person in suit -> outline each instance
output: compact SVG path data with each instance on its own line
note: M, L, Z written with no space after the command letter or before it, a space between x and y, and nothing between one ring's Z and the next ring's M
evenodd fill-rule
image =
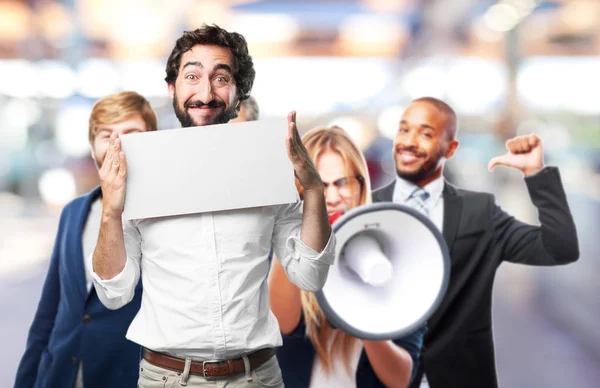
M456 114L449 105L435 98L425 97L413 101L404 112L400 122L393 149L398 179L373 192L373 202L391 201L403 204L419 203L442 232L450 252L451 264L450 282L443 300L428 322L428 331L425 336L418 376L410 387L420 387L424 378L430 387L492 388L498 386L495 362L491 312L492 289L497 268L503 261L542 266L562 265L576 261L579 256L577 234L557 167L544 166L542 141L535 135L519 136L506 141L507 153L489 161L489 169L502 165L521 171L531 199L539 214L540 226L532 226L517 220L497 205L492 194L461 189L442 179L443 163L454 155L458 147Z
M57 234L41 296L29 333L24 354L18 368L15 381L15 388L74 387L96 388L137 386L140 347L125 338L126 331L140 306L140 292L136 292L134 300L123 309L113 311L106 308L100 301L92 284L92 258L99 232L102 202L100 186L90 192L73 200L64 207L61 215ZM89 140L93 158L99 170L106 155L111 134L115 132L124 134L157 130L157 118L147 99L134 92L120 92L100 99L94 106L89 121ZM136 286L141 291L141 282Z
M288 280L279 260L273 260L269 281L269 294L271 309L278 320L283 337L283 346L276 350L286 388L353 387L406 387L409 382L418 363L425 327L420 328L410 335L391 341L369 341L357 339L330 325L325 315L319 306L314 293L300 290ZM370 181L365 160L361 152L344 130L336 126L328 128L318 127L308 132L302 140L311 158L315 163L324 187L328 214L331 222L348 210L371 202Z

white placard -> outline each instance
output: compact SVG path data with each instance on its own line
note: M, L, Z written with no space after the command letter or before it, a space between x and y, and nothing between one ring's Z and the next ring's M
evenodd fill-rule
M121 135L122 147L127 159L127 185L124 212L125 219L137 219L292 203L298 199L294 178L293 167L288 157L285 142L287 135L287 118L185 128Z

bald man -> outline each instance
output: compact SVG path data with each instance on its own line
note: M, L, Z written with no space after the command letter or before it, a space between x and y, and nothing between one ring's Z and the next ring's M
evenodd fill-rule
M258 120L259 116L259 108L256 99L251 96L245 100L240 103L240 108L237 117L228 122L239 122L254 121Z
M427 386L434 388L455 387L467 388L474 387L497 388L491 313L492 289L497 268L504 261L531 265L548 266L567 264L578 260L579 252L576 230L557 167L544 166L542 142L536 135L515 137L506 142L507 154L490 159L489 170L501 165L521 171L531 199L539 214L540 226L532 226L516 220L497 205L492 194L464 190L449 184L442 176L445 161L451 158L458 148L456 115L452 108L442 101L429 96L412 101L401 118L393 149L397 173L396 180L373 193L374 202L392 201L414 207L423 212L442 232L450 252L451 262L450 281L444 299L429 321L422 351L422 360L411 388Z

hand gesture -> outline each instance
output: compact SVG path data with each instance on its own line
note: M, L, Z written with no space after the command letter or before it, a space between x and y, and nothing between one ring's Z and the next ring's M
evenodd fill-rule
M488 167L490 171L498 165L502 165L517 169L523 172L524 176L530 176L536 173L544 167L542 142L540 138L534 134L515 137L506 141L506 147L508 151L505 155L496 157L490 160Z
M121 150L121 142L117 133L113 133L110 138L108 150L99 173L101 185L102 195L103 213L110 216L121 217L124 209L124 205L126 188L126 179L127 169L125 155Z
M286 141L286 145L289 159L292 163L296 177L305 191L310 191L318 188L322 188L322 184L320 176L313 163L306 149L303 144L298 132L296 125L296 112L293 111L288 114L288 135Z

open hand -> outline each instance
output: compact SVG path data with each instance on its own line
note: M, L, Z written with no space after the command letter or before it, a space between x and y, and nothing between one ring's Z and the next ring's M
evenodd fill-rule
M124 210L124 206L126 187L126 179L127 169L125 155L121 150L121 142L117 133L113 133L110 138L108 150L105 158L99 172L102 193L103 213L110 216L121 217Z
M317 189L322 189L322 184L320 176L313 163L307 151L302 142L296 126L296 112L293 111L288 114L288 135L286 139L286 145L289 159L292 163L294 169L295 175L305 191L309 191Z

